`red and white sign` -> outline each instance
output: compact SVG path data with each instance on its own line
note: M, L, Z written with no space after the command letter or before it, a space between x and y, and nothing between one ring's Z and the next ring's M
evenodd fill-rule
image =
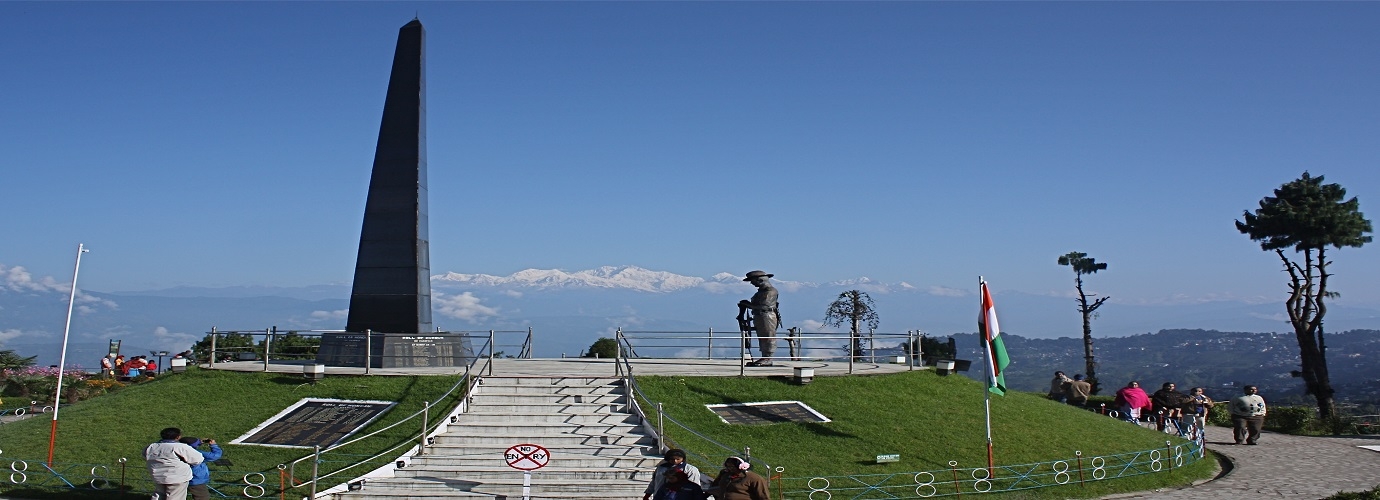
M530 471L544 467L549 462L550 458L549 452L544 447L534 444L519 444L511 447L506 450L504 454L504 458L508 465L515 469L526 471Z

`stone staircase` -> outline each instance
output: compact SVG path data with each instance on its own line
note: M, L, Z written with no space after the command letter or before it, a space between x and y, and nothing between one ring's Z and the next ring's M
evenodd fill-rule
M447 432L436 436L424 455L410 457L406 466L396 470L393 478L366 480L361 490L333 494L336 499L522 498L523 472L508 466L504 458L505 449L518 444L535 444L546 448L551 456L547 465L531 472L530 498L640 499L656 464L660 461L654 440L644 432L638 418L630 412L629 399L619 378L586 378L484 377L470 399L468 409L449 425Z

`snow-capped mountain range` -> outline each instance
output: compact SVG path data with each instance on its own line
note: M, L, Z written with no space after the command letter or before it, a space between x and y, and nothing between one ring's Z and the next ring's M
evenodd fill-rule
M742 277L728 272L718 273L707 279L630 266L604 266L595 269L571 272L555 269L526 269L507 276L499 276L484 274L466 274L451 272L432 276L433 286L459 285L551 289L584 287L589 288L623 289L636 291L664 293L696 288L704 288L713 291L721 290L723 285L732 285L742 281ZM879 292L894 289L915 289L905 282L894 284L881 283L862 276L862 278L832 282L821 285L817 283L783 280L774 280L776 286L790 289L844 286L864 286Z

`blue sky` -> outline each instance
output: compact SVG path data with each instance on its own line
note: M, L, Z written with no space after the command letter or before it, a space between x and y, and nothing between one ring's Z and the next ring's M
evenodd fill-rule
M417 14L426 27L432 271L504 275L526 268L585 269L628 264L695 277L765 268L782 279L819 282L854 278L968 289L984 274L997 292L1068 293L1073 274L1055 258L1077 249L1111 265L1088 283L1118 301L1281 300L1285 283L1276 258L1234 230L1232 220L1305 169L1344 185L1373 219L1380 201L1380 29L1380 3L635 2L145 3L0 3L0 166L3 170L0 265L67 281L78 241L93 249L84 259L80 287L105 292L171 287L349 283L396 31ZM1369 247L1336 252L1333 288L1352 304L1380 305L1380 261Z

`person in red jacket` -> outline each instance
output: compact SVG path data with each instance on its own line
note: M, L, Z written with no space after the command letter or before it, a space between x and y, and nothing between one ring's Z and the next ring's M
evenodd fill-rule
M1130 381L1127 386L1117 391L1114 403L1116 410L1122 413L1122 418L1129 422L1138 422L1142 412L1149 412L1152 406L1150 399L1147 395L1140 387L1139 381Z

